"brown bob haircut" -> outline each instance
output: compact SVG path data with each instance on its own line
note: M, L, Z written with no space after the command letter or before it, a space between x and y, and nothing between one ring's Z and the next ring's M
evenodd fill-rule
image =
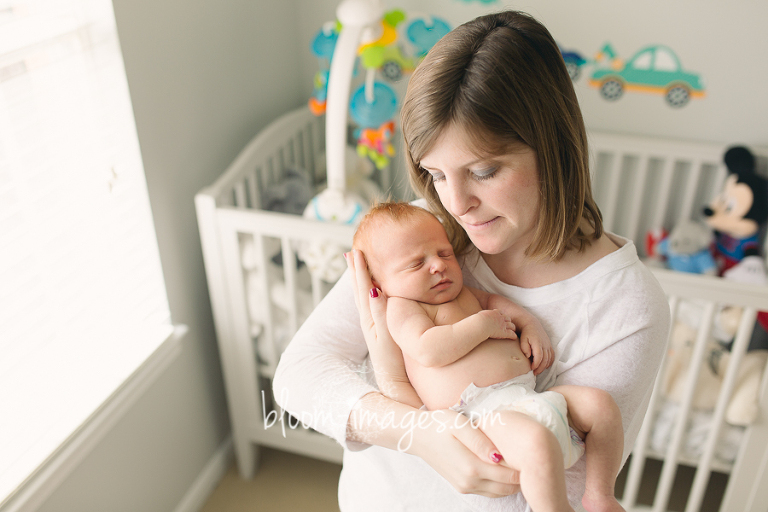
M409 177L414 190L428 201L429 207L441 219L457 254L462 253L470 244L467 234L443 207L434 188L430 175L420 167L420 160L433 146L446 127L453 125L464 134L469 145L479 156L507 154L522 143L533 149L537 156L541 198L541 208L537 230L527 253L533 257L554 260L560 259L568 249L582 250L603 233L601 214L592 197L586 131L572 83L557 45L546 28L528 14L514 11L505 11L480 17L456 28L441 39L430 51L411 77L401 111L401 125ZM584 218L592 228L587 234L579 227Z

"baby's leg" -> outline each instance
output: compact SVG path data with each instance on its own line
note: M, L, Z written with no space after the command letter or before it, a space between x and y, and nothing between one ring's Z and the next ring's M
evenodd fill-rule
M560 386L549 389L562 394L565 397L572 426L585 441L586 473L586 488L582 503L589 512L612 512L624 510L614 496L615 480L621 468L624 438L620 411L611 396L607 392L594 388L578 386Z
M574 511L568 501L566 492L562 451L553 433L536 421L524 414L510 411L498 411L486 415L477 425L491 440L499 450L507 464L520 472L520 484L522 492L534 512L541 512L553 511L560 512Z

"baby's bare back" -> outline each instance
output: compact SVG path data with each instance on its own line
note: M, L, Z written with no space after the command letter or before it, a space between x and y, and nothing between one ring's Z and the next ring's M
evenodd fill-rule
M422 400L429 410L444 409L457 403L462 392L471 383L481 387L508 380L528 372L531 368L530 362L523 353L517 340L489 338L477 346L463 357L446 366L429 368L421 366L410 358L405 358L407 373L412 384ZM421 304L437 326L450 325L482 310L475 296L465 287L456 299L447 303L436 305Z

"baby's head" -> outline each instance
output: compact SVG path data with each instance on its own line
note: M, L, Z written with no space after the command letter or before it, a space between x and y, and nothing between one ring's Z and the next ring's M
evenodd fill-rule
M394 296L431 304L440 304L455 299L464 284L461 270L445 231L435 216L422 208L401 202L387 202L375 205L362 220L353 239L353 247L364 254L374 284L388 296Z

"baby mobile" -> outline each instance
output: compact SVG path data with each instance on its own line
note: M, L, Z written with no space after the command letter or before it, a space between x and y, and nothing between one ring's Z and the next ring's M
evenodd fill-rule
M378 79L379 75L390 81L399 81L405 73L412 71L429 50L450 28L444 20L429 16L408 16L400 9L385 11L380 0L343 0L337 8L337 21L324 24L311 43L311 50L320 61L320 69L314 78L314 89L308 105L315 115L326 114L326 150L327 188L311 200L304 212L304 218L339 224L356 225L369 208L369 204L359 195L347 189L346 165L347 127L349 117L355 123L356 155L368 160L379 170L386 168L395 154L392 141L399 98L393 87ZM313 276L328 282L336 281L346 267L342 256L344 248L330 243L310 243L300 249L300 256L307 264ZM363 82L351 95L352 79L362 71Z

